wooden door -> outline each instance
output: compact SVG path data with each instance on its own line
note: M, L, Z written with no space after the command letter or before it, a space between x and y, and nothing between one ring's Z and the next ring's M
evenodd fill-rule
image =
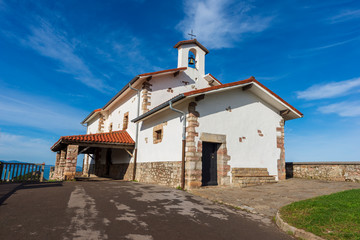
M217 185L217 152L219 144L218 143L204 142L202 144L202 186Z

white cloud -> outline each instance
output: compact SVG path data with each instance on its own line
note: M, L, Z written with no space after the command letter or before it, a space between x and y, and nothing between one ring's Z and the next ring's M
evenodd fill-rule
M268 76L255 76L256 79L262 81L273 81L277 80L282 79L288 76L288 74L282 74L284 75Z
M338 14L330 18L326 19L327 22L332 24L337 23L348 21L360 18L360 9L349 9L351 10L346 10L342 11Z
M353 92L359 91L360 85L360 78L356 78L344 81L327 83L322 85L320 84L314 85L307 89L303 91L296 92L298 98L308 100L324 99L337 97L352 93Z
M4 132L0 132L0 144L1 160L16 160L24 162L39 163L45 162L47 164L54 164L55 154L51 152L50 148L53 143L42 138L34 138L20 135L16 135Z
M113 89L106 85L104 81L94 76L92 72L86 64L76 53L76 47L75 40L71 41L68 40L66 32L55 28L47 21L41 18L38 18L37 24L29 27L30 31L30 34L20 40L22 44L38 52L39 54L57 61L60 65L60 71L70 74L77 80L90 87L102 92L106 92Z
M296 52L292 54L289 54L288 58L293 59L300 58L313 56L319 53L320 51L335 47L339 46L352 42L356 40L359 40L359 37L355 37L355 38L348 39L344 41L335 42L330 44L327 44L322 46L306 49L294 51Z
M115 67L116 71L129 76L134 76L138 74L144 73L148 71L158 71L163 69L153 65L149 60L146 55L152 55L152 50L146 47L144 42L140 39L134 36L125 29L123 28L121 32L117 31L103 34L105 37L101 40L103 41L96 44L96 53L102 61Z
M360 116L360 101L345 101L341 102L335 103L332 104L320 107L318 109L321 113L330 114L334 113L342 117L355 117Z
M189 38L188 33L193 29L197 39L202 42L208 47L214 49L229 48L233 47L235 43L243 39L243 35L247 33L261 32L268 27L272 17L263 17L250 12L254 7L244 1L240 2L232 0L206 0L196 1L186 0L184 6L185 18L176 26L183 34L184 38Z
M349 39L347 40L334 43L318 47L309 49L306 51L310 51L310 52L322 50L334 47L342 45L353 41L359 39L359 37L357 37L355 38Z
M31 127L49 132L63 135L68 133L72 134L85 132L85 128L80 125L81 120L86 116L86 112L82 110L71 107L61 103L55 102L50 99L42 97L38 97L10 90L11 89L5 89L0 95L0 110L2 118L0 118L0 124L3 125Z

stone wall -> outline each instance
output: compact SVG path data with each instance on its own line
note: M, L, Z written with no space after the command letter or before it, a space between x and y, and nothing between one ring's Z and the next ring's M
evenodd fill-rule
M199 135L196 129L199 126L198 119L200 115L196 110L196 102L190 102L188 108L187 120L186 135L185 161L185 182L186 188L193 188L200 187L202 183L201 182L202 164L201 160L202 152L202 145L200 142L198 145L198 150L196 146L195 138Z
M277 135L277 148L281 149L280 150L280 156L278 160L277 159L278 176L278 180L284 180L286 179L285 160L285 156L284 137L284 129L285 121L283 120L281 120L279 124L281 126L277 128L276 127Z
M180 186L181 168L181 161L171 162L157 162L141 163L137 163L136 174L136 180L140 182L146 183L150 183L169 186L172 187L176 187ZM109 177L116 179L130 181L132 180L133 170L133 163L124 163L122 164L111 164L110 166ZM105 176L106 172L105 164L98 164L98 169L96 175L100 177Z
M314 179L334 181L341 181L360 182L360 162L299 162L295 163L289 162L286 165L286 178L301 178Z
M67 146L66 159L66 163L64 171L64 180L71 180L75 178L77 161L78 151L78 145L69 145Z
M141 163L137 163L136 172L136 180L140 182L157 184L162 185L173 187L180 187L181 169L181 161L170 161L168 162L157 162Z
M149 107L151 104L151 94L152 90L151 87L152 85L148 82L152 79L150 78L149 78L143 83L142 88L142 100L141 109L143 114L149 111Z
M104 115L100 113L99 116L98 129L98 133L100 133L104 131L104 127L105 117Z
M67 164L67 159L66 154L67 154L67 150L62 150L56 154L56 163L54 168L53 171L50 171L49 179L52 180L56 180L60 181L65 180L65 175L64 175L66 171L65 172L66 165L68 165L67 173L68 171L69 173L71 162L68 162ZM75 176L75 173L74 174Z

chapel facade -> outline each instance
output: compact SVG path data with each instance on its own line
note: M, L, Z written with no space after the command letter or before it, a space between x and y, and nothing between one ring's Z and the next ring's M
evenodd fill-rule
M178 42L174 47L178 52L178 63L177 68L149 73L140 74L135 77L101 108L93 111L81 122L87 126L87 133L83 135L63 136L51 148L56 154L55 168L50 177L57 180L73 179L75 176L78 154L84 154L83 165L83 176L94 176L105 177L166 185L174 187L191 188L212 185L226 185L243 186L274 182L285 179L284 125L286 121L303 117L302 113L252 77L244 80L223 84L211 74L205 72L205 58L209 51L195 39Z

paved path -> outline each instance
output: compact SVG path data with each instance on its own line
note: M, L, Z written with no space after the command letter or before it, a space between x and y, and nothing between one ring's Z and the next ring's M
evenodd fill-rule
M112 239L155 240L159 239L174 240L229 239L293 239L283 233L267 218L215 204L209 201L183 191L152 185L131 182L113 181L105 182L66 182L62 184L39 184L27 185L18 190L0 205L0 239L100 239Z
M191 193L211 200L225 203L242 208L247 209L252 212L259 213L270 218L272 218L280 208L293 202L315 197L321 195L325 195L337 192L356 188L360 188L360 183L346 182L340 182L299 179L293 178L273 184L268 184L244 188L234 187L209 187L191 190Z

